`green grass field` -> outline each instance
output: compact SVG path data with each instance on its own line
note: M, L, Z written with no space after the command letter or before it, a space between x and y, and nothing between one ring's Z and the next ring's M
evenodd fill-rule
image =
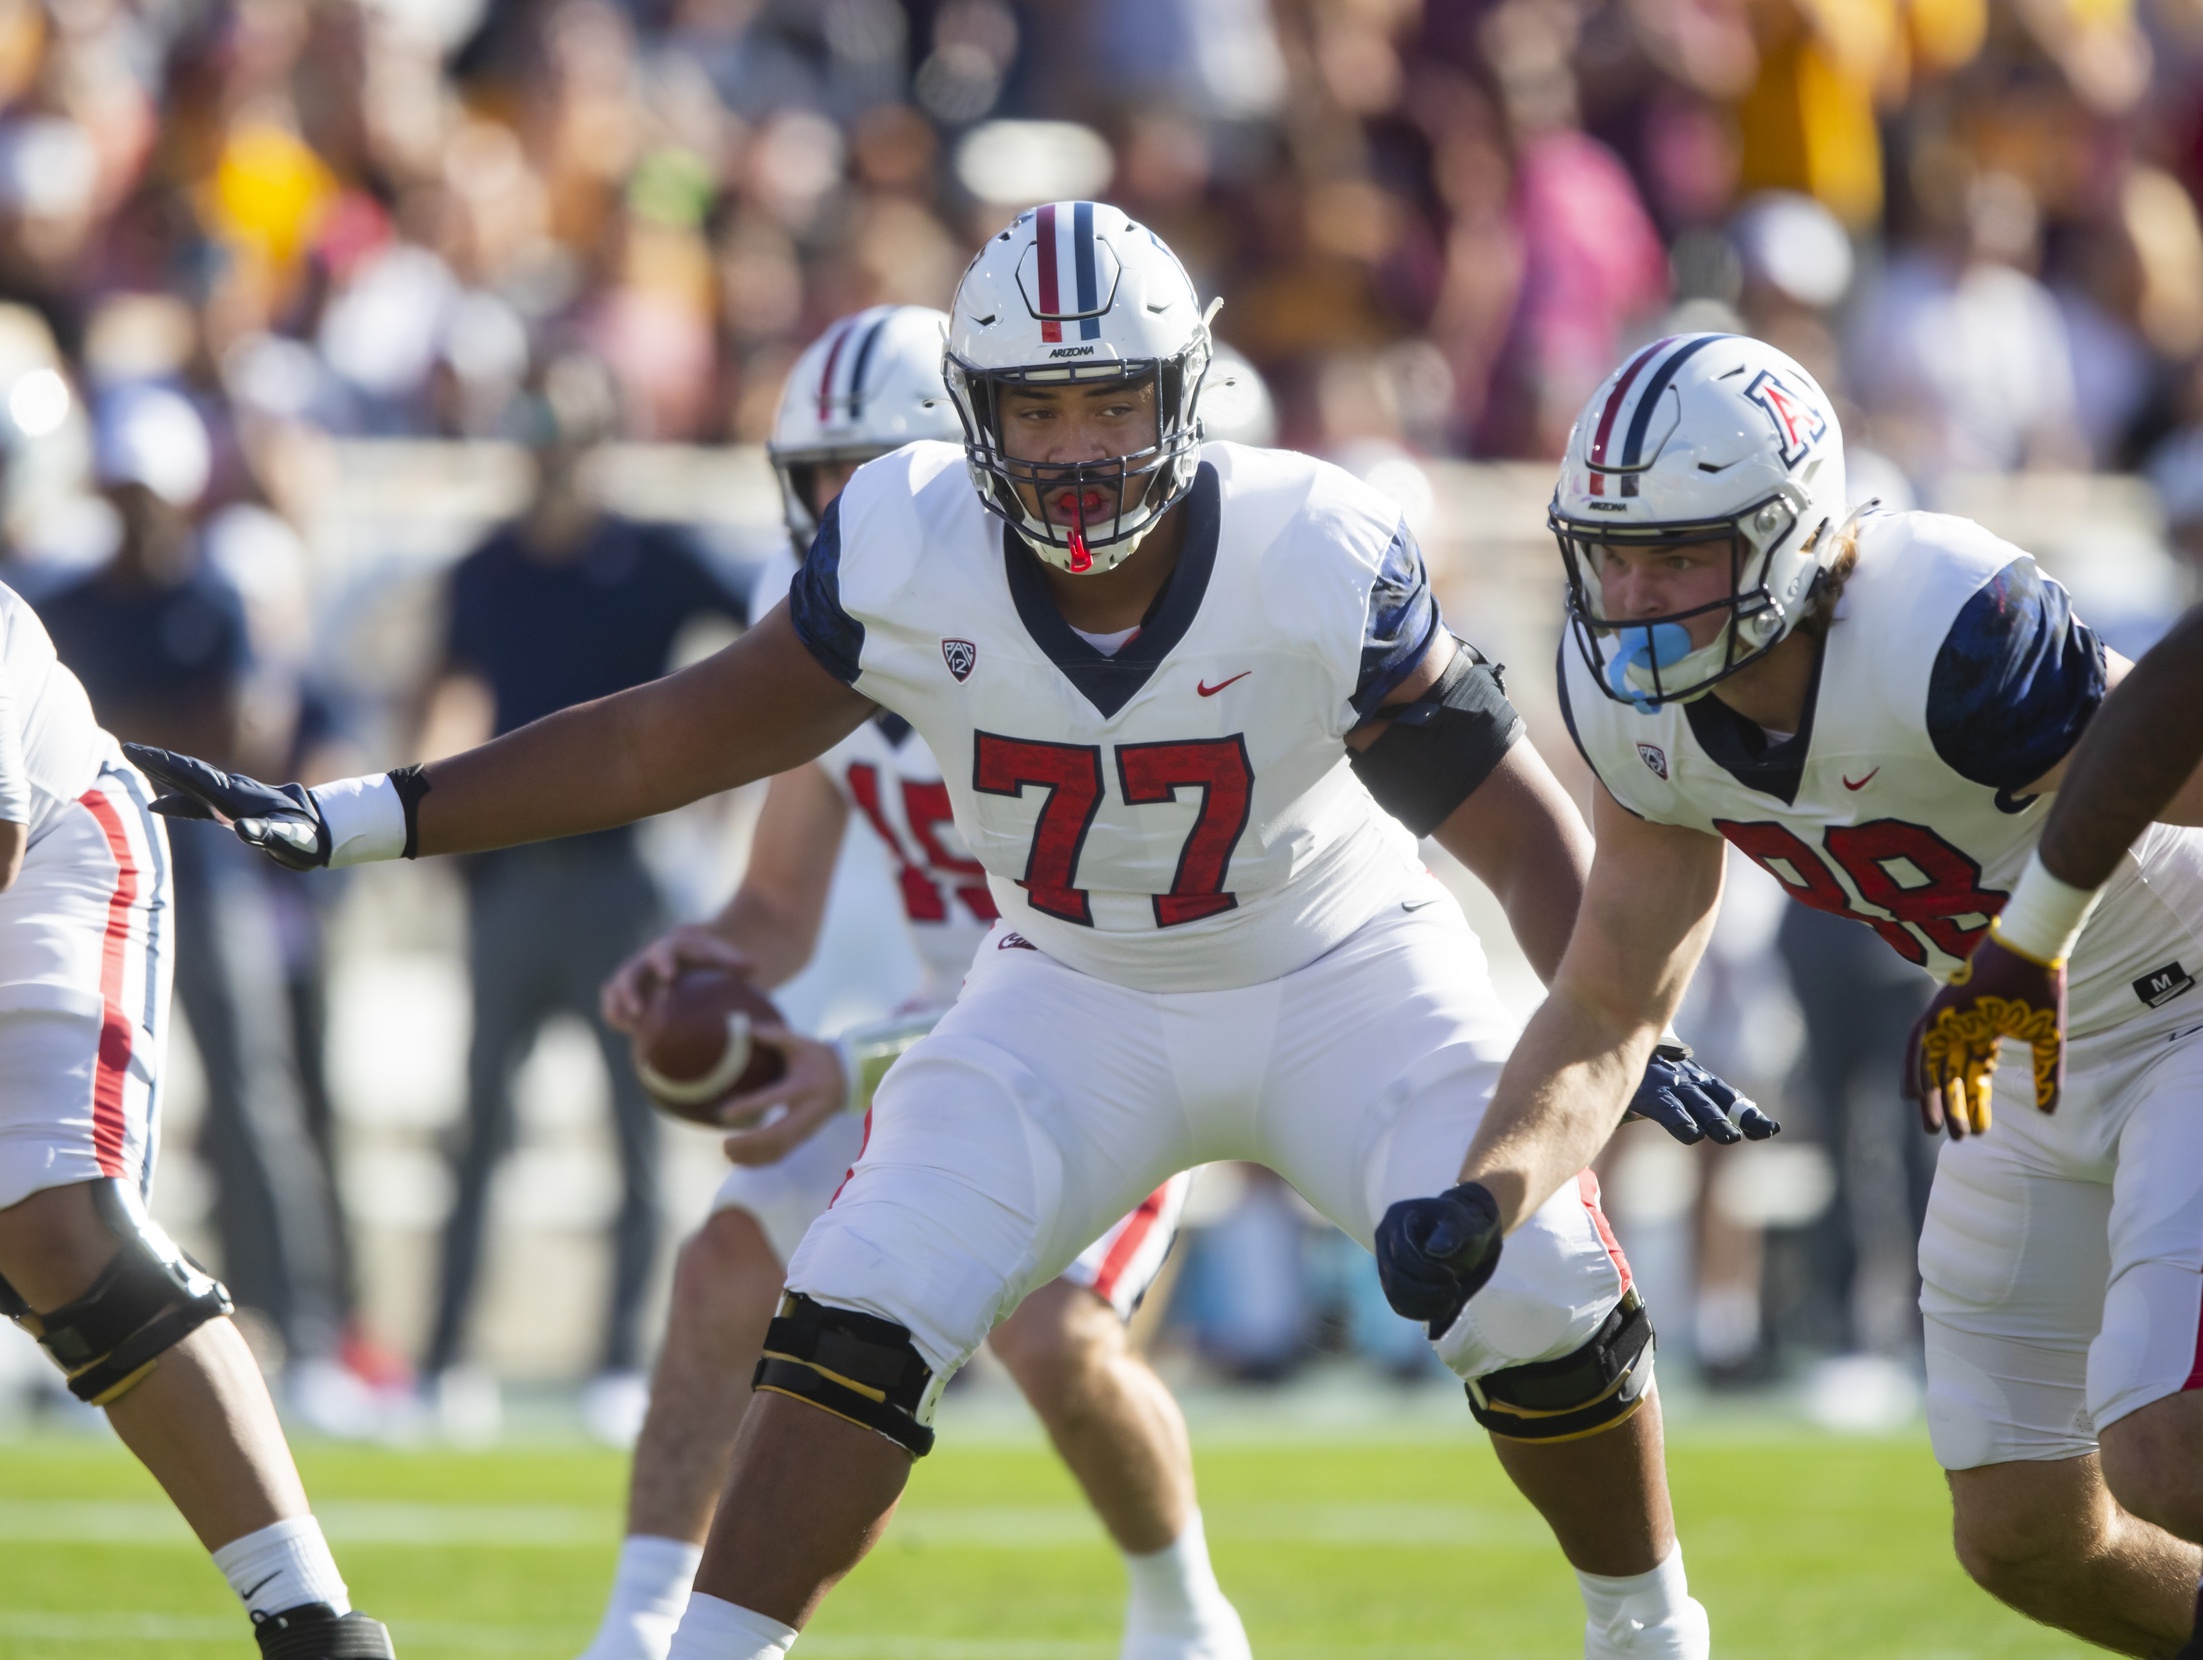
M1199 1469L1214 1558L1265 1660L1565 1658L1580 1653L1580 1610L1565 1566L1485 1449L1463 1435L1423 1441L1206 1438ZM1680 1433L1671 1458L1694 1588L1712 1612L1719 1656L2019 1660L2089 1652L2001 1611L1966 1582L1949 1555L1942 1485L1921 1440L1837 1440L1777 1429L1732 1436ZM499 1655L571 1660L592 1631L616 1544L624 1462L615 1454L554 1445L486 1454L309 1448L307 1478L359 1603L391 1623L407 1660ZM838 1593L796 1652L814 1660L1111 1660L1122 1584L1112 1555L1059 1466L1030 1441L957 1445L945 1435L943 1451L922 1464L889 1540ZM230 1594L145 1476L110 1442L70 1439L0 1442L0 1657L35 1660L142 1652L182 1660L249 1660L254 1652Z

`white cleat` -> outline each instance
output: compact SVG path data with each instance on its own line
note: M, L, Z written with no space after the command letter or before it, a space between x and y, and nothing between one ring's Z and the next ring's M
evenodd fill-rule
M1585 1660L1710 1660L1710 1624L1704 1607L1693 1598L1652 1627L1627 1618L1605 1627L1586 1623Z
M1241 1620L1233 1604L1220 1596L1206 1601L1189 1619L1142 1623L1135 1626L1129 1617L1119 1660L1252 1660L1251 1648Z

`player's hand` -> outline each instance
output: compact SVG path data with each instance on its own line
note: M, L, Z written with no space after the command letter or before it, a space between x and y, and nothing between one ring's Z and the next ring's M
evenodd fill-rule
M746 978L754 972L754 962L705 923L689 923L665 931L632 955L613 972L600 990L600 1011L606 1024L621 1032L631 1032L640 1024L646 1005L659 988L690 968L718 968Z
M1375 1250L1381 1283L1390 1306L1403 1317L1423 1321L1434 1341L1452 1326L1471 1297L1492 1277L1501 1256L1502 1232L1496 1199L1481 1183L1462 1183L1438 1196L1397 1202L1390 1206L1376 1229Z
M1905 1096L1919 1104L1924 1128L1931 1134L1942 1128L1954 1141L1990 1129L1992 1088L2000 1039L2015 1038L2031 1047L2036 1106L2045 1114L2055 1110L2064 1086L2067 989L2064 965L2040 962L2005 943L1993 925L1959 978L1939 990L1913 1029L1907 1044L1903 1084Z
M1721 1145L1768 1139L1781 1131L1778 1122L1716 1075L1694 1061L1688 1045L1666 1042L1657 1045L1626 1116L1653 1121L1686 1146L1709 1138Z
M807 1141L848 1105L848 1082L836 1047L779 1026L753 1028L750 1039L780 1052L786 1068L779 1079L756 1090L730 1097L718 1109L721 1120L731 1125L755 1124L726 1137L723 1145L728 1160L739 1166L758 1167L774 1164ZM776 1119L760 1122L777 1107L786 1109Z
M226 773L194 757L144 745L124 744L124 754L164 791L151 803L153 811L170 817L212 820L228 824L240 839L288 868L299 871L327 867L333 842L323 816L309 791L297 782L274 788L241 774Z

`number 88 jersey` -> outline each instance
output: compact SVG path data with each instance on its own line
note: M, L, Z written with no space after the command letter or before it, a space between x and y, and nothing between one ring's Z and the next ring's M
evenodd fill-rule
M2103 648L2029 556L1969 521L1930 513L1868 513L1857 522L1858 556L1826 636L1798 734L1766 734L1712 695L1643 712L1605 696L1578 652L1564 641L1560 674L1563 711L1580 750L1617 802L1640 817L1726 837L1806 904L1866 923L1903 957L1947 981L1963 965L2022 872L2048 817L2047 798L2021 794L2069 751L2106 693ZM2154 825L2123 862L2077 946L2070 971L2070 1030L2079 1036L2166 1001L2145 989L2166 965L2196 966L2203 913L2203 841L2196 832Z
M1344 735L1421 661L1440 625L1421 559L1394 506L1337 468L1298 455L1210 443L1183 508L1186 535L1176 567L1134 638L1109 655L1068 628L1030 551L981 506L957 446L921 442L864 466L830 508L789 596L793 624L820 664L911 724L939 760L957 823L1008 927L1070 967L1140 990L1167 992L1223 989L1277 978L1323 955L1387 905L1425 891L1413 837L1374 802L1348 766Z

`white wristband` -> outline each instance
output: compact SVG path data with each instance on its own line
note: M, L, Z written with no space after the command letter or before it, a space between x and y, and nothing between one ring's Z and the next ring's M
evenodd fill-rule
M2040 963L2055 966L2067 961L2102 891L2077 888L2049 872L2037 854L2032 855L2023 875L1992 927L1994 935L2009 948Z
M321 813L332 840L329 864L332 868L402 857L406 841L406 816L403 802L387 772L315 786L308 791Z

